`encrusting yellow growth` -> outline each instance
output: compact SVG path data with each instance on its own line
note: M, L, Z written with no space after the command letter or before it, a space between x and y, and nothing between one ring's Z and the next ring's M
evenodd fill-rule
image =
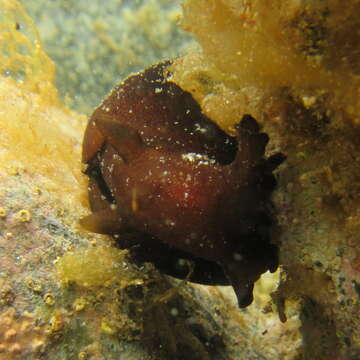
M15 79L20 87L37 93L41 93L43 98L51 102L57 102L57 91L54 86L55 74L55 66L48 56L45 52L37 30L33 22L21 5L15 0L0 0L0 7L1 11L0 20L0 37L2 46L0 56L1 57L0 68L1 75L4 75L11 79Z
M65 253L56 263L56 269L59 277L64 283L73 282L80 286L89 288L109 285L115 281L120 281L127 284L135 277L134 273L130 272L125 258L126 252L115 249L109 246L100 246L92 248L78 249L72 252Z
M1 145L0 156L0 168L7 170L9 174L22 170L32 174L36 174L43 178L42 188L49 190L63 198L65 194L75 194L77 203L82 193L73 191L74 188L82 189L86 188L79 164L80 154L81 135L86 124L86 117L70 111L59 101L57 90L54 83L55 75L55 66L45 52L35 26L19 3L13 0L0 0L0 75L0 141Z
M201 45L202 53L179 59L174 69L174 80L183 88L191 92L201 104L203 111L226 129L238 121L233 112L250 113L261 121L281 116L282 109L272 105L287 91L304 99L304 104L308 104L308 99L317 99L325 96L333 110L343 112L355 124L360 123L360 106L358 100L360 84L359 73L359 55L358 45L360 36L354 29L359 27L360 2L356 1L349 2L345 8L340 0L332 0L325 2L313 2L305 7L302 2L277 0L269 3L259 0L252 1L218 0L186 0L183 5L184 15L182 26L195 36Z

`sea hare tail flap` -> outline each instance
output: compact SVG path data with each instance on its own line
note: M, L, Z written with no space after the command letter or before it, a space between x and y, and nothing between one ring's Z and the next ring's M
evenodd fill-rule
M251 304L253 300L253 295L254 281L257 280L252 277L247 276L247 274L252 272L244 266L240 266L236 262L226 266L224 268L225 273L229 280L234 290L237 297L239 307L244 308ZM249 263L248 266L252 266Z

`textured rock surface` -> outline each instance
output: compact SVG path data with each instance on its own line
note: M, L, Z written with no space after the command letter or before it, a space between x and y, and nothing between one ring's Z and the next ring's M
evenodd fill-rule
M46 50L57 66L57 72L56 83L61 96L72 109L90 114L92 110L112 88L114 84L132 72L140 70L161 60L178 56L191 41L189 37L176 25L180 15L180 0L115 0L83 2L74 0L56 1L39 0L35 1L25 1L20 1L27 10L38 28Z

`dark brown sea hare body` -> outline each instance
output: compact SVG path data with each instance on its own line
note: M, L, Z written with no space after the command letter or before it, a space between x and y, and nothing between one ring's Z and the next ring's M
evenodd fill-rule
M194 265L190 281L206 284L232 284L241 307L249 305L252 301L253 284L266 270L275 271L278 265L277 249L270 241L270 228L272 224L270 196L276 184L272 171L283 161L284 156L278 153L267 159L263 155L269 137L260 131L257 123L250 115L245 115L237 127L238 136L230 137L201 112L200 108L191 95L170 81L164 73L167 63L162 63L130 77L114 89L111 94L94 112L86 130L83 147L83 162L89 165L86 172L90 179L89 188L90 203L93 214L81 221L85 227L96 232L119 235L118 240L119 247L130 249L136 260L153 262L160 270L175 277L184 278L189 272L189 259Z

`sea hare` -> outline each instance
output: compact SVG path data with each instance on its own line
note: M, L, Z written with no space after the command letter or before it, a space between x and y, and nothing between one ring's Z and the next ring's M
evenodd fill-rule
M200 107L191 95L172 82L166 69L170 62L163 62L129 77L112 91L110 95L94 112L89 121L85 134L83 146L83 161L87 166L86 173L89 178L89 197L92 214L82 220L82 224L91 231L115 235L120 248L129 249L135 261L149 261L165 274L203 284L222 285L231 284L235 290L240 308L252 303L253 284L266 270L275 271L278 265L277 248L270 241L270 232L273 222L272 207L270 196L276 185L276 180L272 172L285 158L280 152L265 159L264 152L269 139L267 135L261 132L255 119L246 114L236 126L237 136L230 136L202 113Z

